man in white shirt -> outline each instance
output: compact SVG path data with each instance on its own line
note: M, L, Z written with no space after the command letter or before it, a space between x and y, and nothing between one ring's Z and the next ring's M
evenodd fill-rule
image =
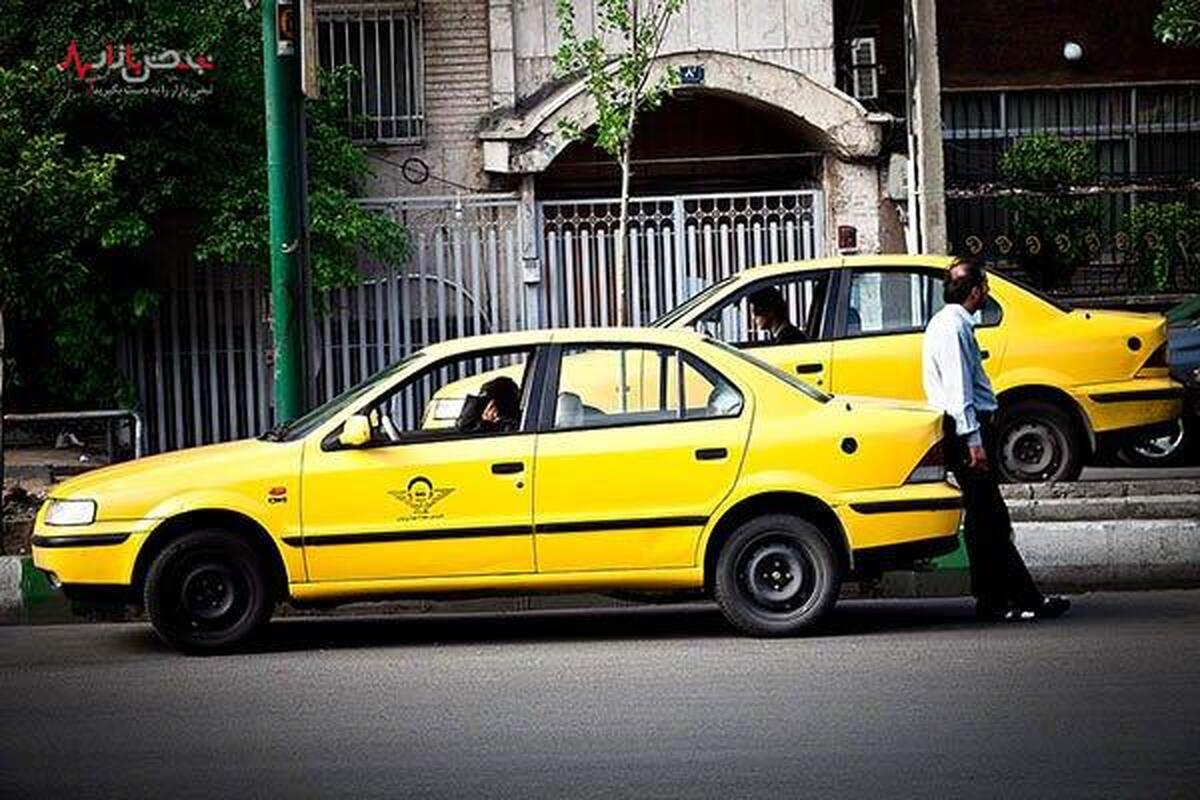
M1046 597L1038 590L1013 543L1011 521L988 456L995 453L992 421L999 404L982 364L982 356L975 336L972 315L983 307L988 295L987 278L981 263L960 258L947 270L942 291L946 305L930 319L923 341L922 366L926 402L945 413L947 462L964 494L964 532L978 617L988 620L1050 618L1059 616L1069 608L1069 601L1059 597Z

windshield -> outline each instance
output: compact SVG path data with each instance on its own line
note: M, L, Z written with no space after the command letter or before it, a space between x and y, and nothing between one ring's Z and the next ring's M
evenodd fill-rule
M737 348L710 337L705 337L705 341L769 373L818 402L825 403L831 400L832 396L781 369Z
M284 423L263 433L259 438L268 441L291 441L304 437L345 408L355 403L358 399L371 391L378 382L394 375L423 355L417 352L379 371L328 401L289 423Z
M716 294L722 289L737 279L737 275L732 275L702 289L691 296L681 304L667 312L651 323L651 327L668 327L673 324Z

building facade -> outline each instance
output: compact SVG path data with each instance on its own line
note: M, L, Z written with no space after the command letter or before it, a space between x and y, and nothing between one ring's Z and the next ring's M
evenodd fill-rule
M322 66L353 65L359 76L351 92L356 135L374 161L372 195L386 198L454 195L469 203L471 196L515 192L526 204L555 200L609 200L619 192L617 166L586 143L565 140L558 125L564 118L588 124L595 114L579 80L555 74L554 59L560 40L554 0L474 0L470 2L341 2L317 3L317 41ZM871 252L895 246L881 210L879 158L892 123L838 89L833 3L825 0L690 0L670 25L655 69L682 68L688 79L661 108L641 118L635 137L633 195L682 197L723 194L769 193L803 190L811 193L811 224L820 226L803 250L805 257L835 252L838 226L854 228L857 250ZM592 0L575 0L575 19L581 35L591 34L595 15Z
M1051 253L1068 268L1069 278L1048 287L1056 292L1107 301L1134 296L1161 298L1160 302L1200 288L1200 244L1186 228L1167 231L1152 223L1164 206L1200 207L1200 49L1163 46L1153 35L1153 23L1162 2L1123 3L1116 0L937 0L937 44L941 89L941 117L948 242L951 252L979 254L1003 268L1031 272ZM873 99L863 101L868 108L906 115L905 0L844 0L836 5L839 42L870 42ZM1037 136L1081 144L1088 158L1072 185L1044 186L1021 184L1003 165L1004 155L1022 140ZM1174 240L1171 274L1148 280L1144 260L1168 238ZM1068 220L1056 230L1033 218L1051 211ZM846 57L838 82L850 89L856 70Z

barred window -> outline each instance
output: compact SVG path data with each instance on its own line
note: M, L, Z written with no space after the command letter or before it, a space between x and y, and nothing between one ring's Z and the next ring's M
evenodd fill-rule
M423 41L419 1L403 2L349 2L321 4L316 7L318 52L321 68L328 70L344 65L351 65L358 74L349 82L347 112L350 136L356 141L398 144L419 142L424 134L425 121L423 89Z

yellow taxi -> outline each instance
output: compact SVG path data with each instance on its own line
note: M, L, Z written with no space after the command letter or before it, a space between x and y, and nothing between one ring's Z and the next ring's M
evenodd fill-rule
M1182 411L1183 387L1168 377L1166 325L1163 315L1071 308L995 272L989 274L991 297L976 316L976 333L999 404L996 464L1005 479L1014 482L1073 480L1093 456L1160 430L1170 430ZM942 276L952 259L933 256L882 255L849 257L777 264L749 269L704 290L654 323L658 327L698 329L833 393L923 400L921 353L923 331L931 316L942 307ZM771 287L783 296L801 341L773 345L752 324L748 298Z
M661 329L597 329L513 333L463 339L431 346L307 414L256 439L175 452L90 472L58 485L36 517L33 562L71 595L140 600L161 638L187 652L207 652L237 645L267 621L278 602L325 604L394 596L469 593L620 591L709 593L736 627L752 635L791 635L816 623L835 602L842 581L955 549L962 497L945 479L939 415L916 403L832 396L733 348L693 332ZM452 425L428 410L438 396L479 379L511 381L512 410L470 415L479 398L466 397Z

